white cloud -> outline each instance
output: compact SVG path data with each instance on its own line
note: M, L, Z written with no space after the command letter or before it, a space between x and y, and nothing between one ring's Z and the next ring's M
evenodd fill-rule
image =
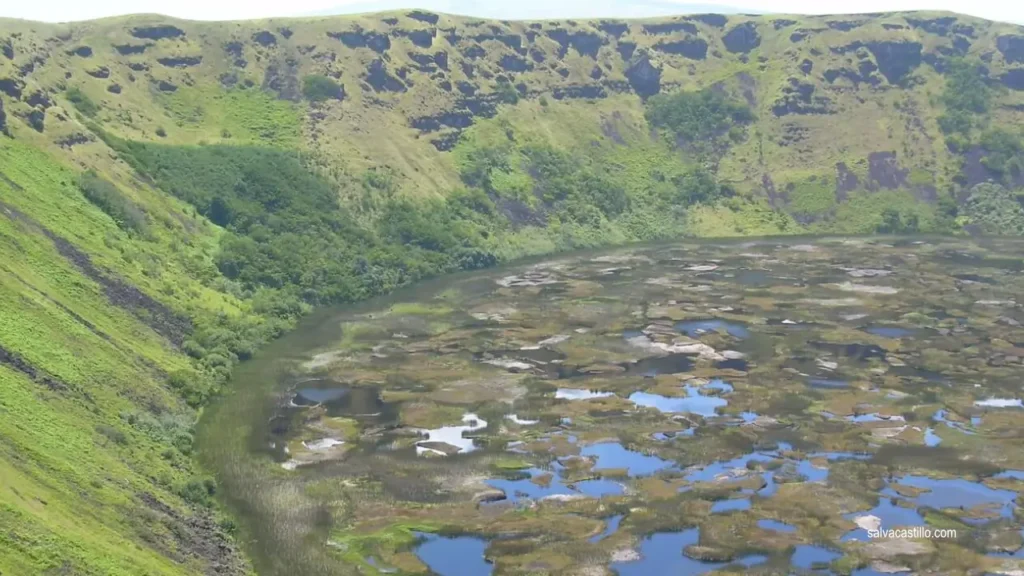
M279 0L38 0L31 2L8 0L0 10L0 16L49 21L69 21L133 13L158 13L185 18L209 20L244 19L345 11L346 7L356 6L361 10L372 10L376 8L420 7L441 11L475 12L480 16L524 17L549 17L561 10L562 15L577 12L574 16L643 15L636 12L661 13L677 8L681 12L696 10L713 11L715 6L748 11L803 14L836 14L928 9L953 11L996 20L1024 23L1024 3L998 0L861 0L855 3L835 0L560 0L517 0L513 3L506 0L291 0L283 2Z

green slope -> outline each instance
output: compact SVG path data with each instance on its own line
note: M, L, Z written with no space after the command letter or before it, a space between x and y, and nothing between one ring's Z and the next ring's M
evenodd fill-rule
M489 265L530 254L684 235L751 235L820 232L1022 232L1024 151L1018 131L1024 117L1024 31L1019 27L941 13L822 17L703 16L642 21L492 22L413 11L351 17L212 23L139 16L63 25L0 20L0 485L0 574L243 574L247 564L231 538L232 521L216 509L216 484L191 461L191 429L205 402L234 366L314 306L361 299L434 274Z

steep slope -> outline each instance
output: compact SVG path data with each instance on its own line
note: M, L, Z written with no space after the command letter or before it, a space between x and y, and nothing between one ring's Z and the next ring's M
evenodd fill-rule
M351 17L200 24L147 15L64 25L0 20L0 380L0 573L162 574L237 573L247 570L227 535L232 524L210 508L217 485L190 461L192 424L207 395L223 382L232 367L314 305L360 299L433 274L494 264L523 254L688 234L722 235L806 232L1023 230L1021 141L1016 129L1024 118L1024 29L947 14L886 14L843 17L697 16L644 21L492 22L414 11Z

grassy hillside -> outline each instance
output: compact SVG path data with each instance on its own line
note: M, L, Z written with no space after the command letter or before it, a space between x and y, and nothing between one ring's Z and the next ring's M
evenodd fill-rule
M744 235L819 232L1023 232L1024 29L950 14L916 13L826 17L699 16L641 21L488 22L416 11L353 17L214 23L139 16L63 25L0 20L0 486L0 574L239 574L249 569L231 537L233 522L216 509L216 484L191 461L193 425L206 399L241 361L315 305L358 300L437 273L487 266L528 254L685 235Z

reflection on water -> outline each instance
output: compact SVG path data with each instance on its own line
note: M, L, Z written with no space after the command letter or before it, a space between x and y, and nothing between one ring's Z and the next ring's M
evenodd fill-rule
M679 532L657 533L644 537L640 544L638 560L612 563L612 567L619 576L650 576L654 575L695 576L726 566L726 562L706 562L692 559L682 554L685 548L697 544L699 540L699 528L695 528ZM733 563L741 567L751 567L766 561L766 557L758 555L742 557Z
M584 447L581 451L581 455L596 458L595 470L620 469L626 469L629 476L644 476L671 467L674 463L657 457L626 449L618 442L605 442Z
M744 547L762 537L803 546L780 549L770 560L778 568L791 559L793 571L829 565L844 545L840 540L864 540L863 527L844 534L811 526L845 526L869 516L885 527L922 524L926 508L940 508L980 531L977 544L986 545L992 533L1019 529L1013 482L1023 480L1024 446L1013 431L1024 425L1019 295L1024 293L1024 276L1004 272L1019 263L1024 243L1001 239L768 239L742 243L678 243L528 261L505 269L437 279L376 301L322 312L239 368L228 390L205 411L197 432L197 453L218 480L220 496L242 522L242 538L261 576L334 576L347 570L321 534L346 535L350 525L367 529L367 538L337 538L345 555L381 569L474 575L494 572L556 571L577 563L581 544L587 551L614 543L617 561L587 568L624 574L705 573L728 565L702 562L684 555L701 530L711 541L689 551L695 558L741 558L728 570L738 573L767 560ZM403 523L428 507L431 527L459 531L461 538L424 535L422 543L391 549L389 517ZM956 555L974 551L951 541L949 551L915 560L921 573L953 573ZM682 521L677 507L660 504L675 498L697 502ZM718 538L719 522L737 530L731 541ZM868 566L872 547L849 545ZM650 535L658 527L678 527L680 521L695 528ZM921 410L936 411L933 422L923 422Z
M416 533L424 541L415 548L416 555L431 571L439 576L490 576L493 572L493 565L485 560L484 553L487 547L487 541L482 539L468 536L446 537L430 534Z
M721 331L736 338L744 339L750 337L750 332L745 326L719 319L709 319L707 320L697 320L681 322L675 325L676 330L681 332L692 338L697 338L709 332L717 332Z

